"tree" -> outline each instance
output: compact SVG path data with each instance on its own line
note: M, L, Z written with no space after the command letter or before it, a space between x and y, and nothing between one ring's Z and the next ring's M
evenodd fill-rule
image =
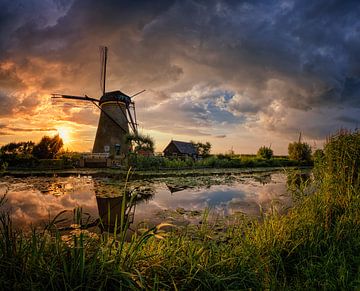
M307 161L307 162L311 160L311 156L312 152L310 145L306 143L299 141L298 142L294 142L289 144L288 149L289 158L292 160L301 161Z
M257 156L261 157L259 158L267 159L271 159L273 156L273 150L269 147L263 146L261 147L260 147L257 153Z
M44 136L39 143L35 145L32 152L33 156L39 159L54 159L63 146L63 141L60 137L59 135L55 135L54 137Z
M153 139L149 136L148 135L136 134L128 134L125 138L126 143L130 146L133 152L138 154L141 153L153 154L154 152L154 143Z
M11 143L7 144L1 147L0 150L1 154L10 155L15 155L20 156L22 157L31 155L32 152L34 147L35 143L31 141L27 141L29 142L25 142Z
M190 141L194 146L196 150L198 156L205 157L209 156L210 154L211 148L211 144L208 142L203 143L199 142L195 143L194 141Z

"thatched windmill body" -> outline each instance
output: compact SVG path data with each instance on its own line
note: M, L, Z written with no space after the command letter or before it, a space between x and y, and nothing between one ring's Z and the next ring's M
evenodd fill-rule
M58 94L53 94L53 98L58 99L62 99L91 102L101 111L97 130L93 148L93 153L107 153L117 157L126 155L129 150L127 143L126 145L125 136L130 133L129 128L136 135L138 134L136 117L135 104L132 100L133 97L145 91L145 90L139 92L131 96L125 94L118 90L109 92L105 92L106 78L107 52L108 51L107 47L101 47L101 81L102 95L100 99L93 98L86 96L78 96Z

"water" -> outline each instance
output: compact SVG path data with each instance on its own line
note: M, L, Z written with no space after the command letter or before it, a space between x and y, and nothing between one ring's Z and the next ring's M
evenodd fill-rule
M134 215L135 224L142 222L150 224L156 224L165 220L180 223L190 223L201 219L203 210L209 207L212 212L221 215L233 215L239 213L256 216L275 210L281 212L291 206L291 199L286 190L286 175L281 172L269 172L253 175L238 175L226 176L155 179L151 181L135 181L130 184L129 188L139 193ZM7 193L7 202L6 206L10 211L15 225L19 227L45 225L60 211L69 210L68 217L72 216L71 210L77 207L82 207L83 211L90 217L89 221L93 221L100 216L103 220L108 217L107 208L111 208L113 213L120 211L122 198L118 198L123 191L121 182L106 178L94 178L90 176L75 176L71 177L34 177L22 178L4 177L0 178L0 194Z

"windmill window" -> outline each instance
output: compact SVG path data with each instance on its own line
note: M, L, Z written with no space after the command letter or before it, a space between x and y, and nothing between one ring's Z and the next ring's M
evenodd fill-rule
M106 153L110 152L110 146L106 145L105 147L104 145L104 152Z
M119 144L115 144L115 155L120 155L120 153L121 145Z

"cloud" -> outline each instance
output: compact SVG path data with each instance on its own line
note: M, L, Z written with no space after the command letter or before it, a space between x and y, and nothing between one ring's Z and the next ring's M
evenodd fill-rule
M20 115L32 115L37 109L41 105L41 100L39 96L34 94L24 95L25 94L10 93L10 94L0 91L0 100L1 104L0 109L0 117L6 117Z
M337 117L337 120L340 120L338 121L343 122L354 125L354 124L358 125L360 123L360 119L359 117L355 118L347 116L341 116Z
M15 90L24 88L24 85L22 81L17 74L14 64L10 63L3 63L0 67L0 88L7 90Z
M317 134L322 137L338 124L353 125L345 117L360 107L360 25L360 6L357 1L324 0L313 2L279 0L265 1L135 1L30 1L6 1L0 4L0 46L2 53L0 57L0 118L33 114L35 118L43 118L36 114L44 105L44 94L61 93L99 97L99 59L96 46L104 44L110 46L107 85L108 91L119 89L130 95L146 88L148 90L135 98L140 123L147 129L174 134L199 135L211 137L228 135L235 127L256 129L260 133L271 132L290 138L293 131L301 130L313 138ZM79 111L65 107L47 110L50 116L84 125L97 125L97 115L93 110L83 108ZM239 130L238 138L244 137Z
M57 129L53 128L22 128L10 127L6 127L8 130L16 132L31 132L35 131L40 132L55 131Z
M99 112L97 114L93 112L95 110L98 111L98 109L94 108L94 110L89 109L81 109L80 107L80 110L72 111L68 117L61 117L62 120L72 121L72 122L83 125L89 125L96 126L98 122L99 116Z
M22 127L14 127L4 124L0 124L0 135L14 135L20 133L42 132L56 131L56 128L34 128L26 127L28 128Z

